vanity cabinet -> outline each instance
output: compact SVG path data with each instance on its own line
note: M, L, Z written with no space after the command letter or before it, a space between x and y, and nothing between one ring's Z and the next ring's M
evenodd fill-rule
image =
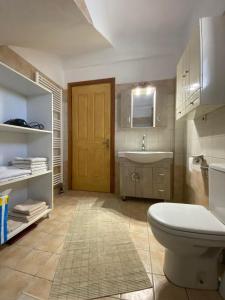
M171 169L172 159L165 159L159 162L149 164L135 163L125 158L120 158L120 193L122 198L129 197L145 198L160 199L168 201L171 200Z
M216 109L225 104L225 87L224 83L225 57L225 16L220 17L206 18L200 19L198 26L194 30L183 54L177 66L176 118L177 120L186 115L190 118L196 118Z

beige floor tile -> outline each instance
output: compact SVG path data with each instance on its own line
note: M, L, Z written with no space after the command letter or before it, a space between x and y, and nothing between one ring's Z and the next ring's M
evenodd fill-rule
M16 264L15 269L19 271L27 273L33 275L35 275L43 265L45 265L48 260L51 256L51 253L37 250L36 249L32 249L27 255Z
M154 282L154 286L155 300L188 300L187 294L185 289L183 288L177 287L169 282L168 281L165 276L155 275L153 275Z
M41 300L39 298L35 297L22 293L16 300Z
M190 300L222 300L222 298L217 291L208 291L200 290L188 289L187 291L189 299Z
M150 247L150 251L157 252L164 252L165 248L156 240L154 236L149 236Z
M20 296L22 292L27 286L31 280L32 276L10 269L6 268L0 270L1 277L0 284L0 300L15 300ZM2 272L4 272L4 277L2 273Z
M111 300L120 299L120 295L115 295L113 296L100 298L94 299L97 300Z
M137 251L142 262L145 268L146 272L150 273L152 272L151 268L150 257L150 253L147 251L142 250L138 249Z
M36 297L42 300L47 300L49 296L51 286L51 282L47 280L34 277L29 283L29 285L24 289L23 294L31 296Z
M152 273L162 275L164 275L163 269L164 261L164 252L158 251L160 252L157 252L153 251L155 252L150 252L150 256L151 262Z
M62 246L62 245L64 241L64 236L55 235L51 234L49 234L40 242L37 247L34 247L39 250L46 251L50 252L57 253L59 247Z
M140 249L142 250L149 251L150 249L148 236L146 235L137 234L133 233L132 235L132 233L130 234L133 244L135 245L136 249Z
M56 254L53 254L43 266L41 267L36 275L36 276L49 280L53 280L55 272L57 266L59 261L60 255Z
M30 250L29 248L15 245L12 244L12 245L6 247L0 251L0 265L8 266L9 267L14 268L17 264L19 262L30 252Z
M121 294L121 299L126 300L154 300L154 297L153 288L149 289L133 292L124 294Z
M52 227L48 232L48 233L57 235L61 235L65 236L67 233L69 229L70 225L69 223L64 223L56 222L59 223L55 225L53 229Z
M18 245L24 246L32 248L36 246L39 243L45 238L47 234L44 232L39 231L35 229L29 232L19 239L16 243Z

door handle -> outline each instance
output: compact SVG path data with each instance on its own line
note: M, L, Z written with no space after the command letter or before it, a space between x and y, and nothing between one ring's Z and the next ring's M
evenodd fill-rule
M110 140L109 139L105 139L103 142L104 146L105 144L108 149L110 145Z

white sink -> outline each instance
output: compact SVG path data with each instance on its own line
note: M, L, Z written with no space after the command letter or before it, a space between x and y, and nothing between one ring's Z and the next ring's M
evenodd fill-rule
M165 159L169 158L173 158L173 152L168 152L150 151L120 151L122 152L118 152L118 157L122 158L122 157L138 163L152 163Z

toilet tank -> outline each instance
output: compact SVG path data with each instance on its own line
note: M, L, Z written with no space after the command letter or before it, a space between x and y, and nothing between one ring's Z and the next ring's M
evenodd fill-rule
M213 164L209 166L209 208L212 213L223 223L225 224L225 164Z

